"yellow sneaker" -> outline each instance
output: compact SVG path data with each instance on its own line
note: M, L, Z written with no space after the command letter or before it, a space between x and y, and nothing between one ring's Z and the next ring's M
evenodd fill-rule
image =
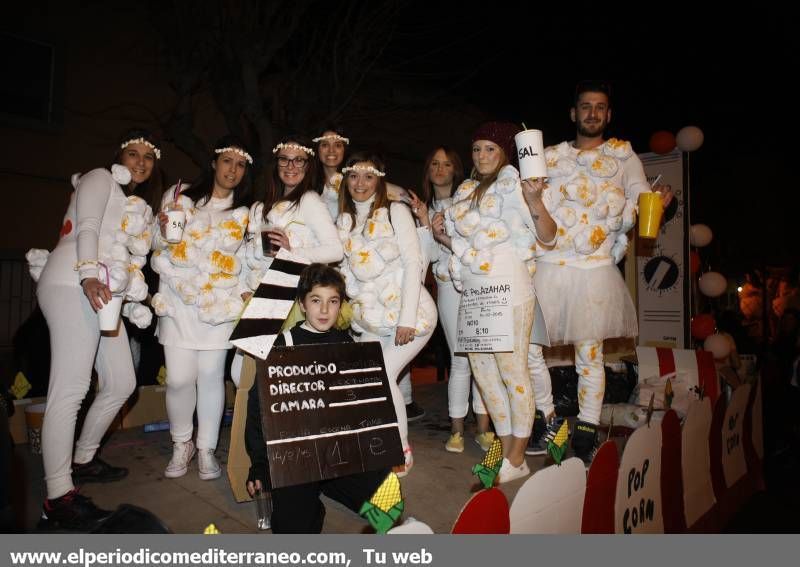
M489 450L495 438L494 432L484 432L476 435L475 440L480 447L485 452Z
M446 451L456 453L462 453L464 450L464 440L463 436L461 432L453 432L449 438L445 446Z

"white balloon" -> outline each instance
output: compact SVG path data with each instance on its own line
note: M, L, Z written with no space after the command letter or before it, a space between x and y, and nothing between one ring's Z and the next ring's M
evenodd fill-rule
M732 347L731 341L728 336L721 334L712 334L705 339L703 347L705 351L710 351L716 360L724 359L731 353Z
M707 272L700 276L698 283L699 289L705 296L714 298L720 296L725 292L727 285L727 280L723 275L717 272Z
M676 138L676 144L679 149L686 152L691 152L697 150L702 146L704 139L704 135L701 129L695 126L687 126L678 131Z
M708 245L712 241L713 235L712 231L707 225L701 224L695 224L690 227L690 243L696 247L703 247Z

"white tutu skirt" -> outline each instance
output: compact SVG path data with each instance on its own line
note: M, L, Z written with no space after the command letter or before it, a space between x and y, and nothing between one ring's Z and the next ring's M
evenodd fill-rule
M542 262L537 262L534 279L536 295L544 314L552 344L572 344L579 341L592 339L597 340L620 337L635 337L638 333L638 319L636 309L620 272L614 265L585 269Z

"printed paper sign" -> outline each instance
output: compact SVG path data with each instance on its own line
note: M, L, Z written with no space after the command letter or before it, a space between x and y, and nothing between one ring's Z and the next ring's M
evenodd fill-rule
M457 352L513 352L513 312L511 304L511 278L486 278L484 283L465 283L459 308L458 323Z

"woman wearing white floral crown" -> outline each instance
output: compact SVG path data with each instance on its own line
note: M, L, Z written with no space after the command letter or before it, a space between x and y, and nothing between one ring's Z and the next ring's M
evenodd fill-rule
M339 171L345 159L350 139L344 136L343 130L339 125L330 124L323 128L322 134L312 140L316 145L316 150L319 162L322 168L321 187L320 195L327 206L334 221L338 215L339 192L343 175Z
M314 152L300 135L291 135L283 138L273 149L274 160L268 180L266 199L264 203L258 202L251 207L249 231L256 236L248 242L248 259L254 269L250 282L252 289L256 288L265 268L264 260L282 248L313 263L331 263L340 261L343 255L342 246L328 209L317 192L318 166L314 158ZM271 244L272 250L263 250L265 242ZM266 241L260 237L263 230L267 236Z
M421 226L427 227L435 240L429 244L428 254L432 263L432 269L437 285L437 303L439 318L449 349L451 364L448 376L448 403L451 422L451 435L445 446L447 451L459 453L464 451L464 420L468 412L470 391L473 399L473 410L477 423L476 441L484 451L488 450L495 436L490 430L490 420L484 405L476 382L472 381L469 360L465 354L456 354L457 319L460 293L453 285L449 271L450 239L444 232L444 222L442 213L452 205L454 191L464 179L463 165L457 151L447 146L437 146L428 156L425 163L421 188L424 201L412 192L411 207ZM435 219L439 230L432 225Z
M503 447L504 458L498 477L500 483L506 482L528 475L529 470L525 461L525 452L534 417L534 400L528 368L528 350L534 318L535 304L531 275L534 269L534 251L539 246L551 246L555 236L556 226L542 202L543 179L520 181L518 170L510 163L516 160L514 135L520 130L511 123L489 122L480 126L472 137L473 178L463 183L453 196L454 204L446 212L446 225L453 253L450 264L454 285L487 286L498 278L511 282L513 352L469 353L470 364Z
M358 342L377 341L381 343L388 378L397 415L406 463L398 472L401 476L407 473L414 461L409 444L405 402L396 382L400 374L426 344L436 324L437 314L434 302L422 284L423 272L423 257L413 216L406 205L389 200L384 179L385 173L382 160L374 154L358 153L349 158L343 171L346 190L340 193L340 212L336 225L344 246L345 257L339 268L345 278L353 312L352 328L361 333Z
M113 335L101 335L97 312L119 295L132 302L125 305L122 311L139 326L146 327L151 321L151 311L137 303L147 296L147 288L141 270L150 247L152 212L148 202L158 201L162 188L160 171L156 164L161 152L151 134L139 129L126 132L110 170L96 169L82 176L73 175L73 191L56 248L48 257L46 251L33 250L28 253L32 276L38 280L37 298L48 324L52 356L47 403L42 430L42 447L47 495L40 524L42 528L88 531L110 515L76 492L74 484L120 480L127 475L127 469L108 465L95 456L102 438L120 408L134 390L136 382L128 338L123 324ZM89 388L93 366L98 371L99 387L85 420L73 454L74 434L78 411Z
M152 267L160 276L159 292L153 297L152 304L159 318L156 334L164 347L167 375L166 403L173 443L173 454L164 474L168 479L186 475L190 461L197 450L199 478L208 480L220 477L221 469L214 456L224 407L224 364L230 344L229 338L244 305L243 298L249 290L246 284L247 268L242 244L246 233L252 191L251 172L252 158L243 143L233 136L225 136L217 142L207 166L197 183L181 192L182 187L174 187L165 194L158 219L160 228L154 239ZM178 209L185 214L185 228L175 234L167 234L168 213ZM196 450L192 439L195 408L198 418Z

